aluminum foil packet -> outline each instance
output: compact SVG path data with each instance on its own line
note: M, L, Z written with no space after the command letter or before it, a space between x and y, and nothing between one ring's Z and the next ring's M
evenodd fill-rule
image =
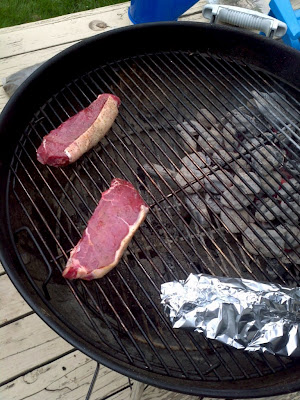
M216 277L204 274L190 274L186 281L175 281L161 284L161 298L164 309L174 328L183 328L203 333L207 338L216 340L239 349L250 351L260 351L283 356L300 357L300 287L290 288L275 284L258 282L250 280L237 278Z

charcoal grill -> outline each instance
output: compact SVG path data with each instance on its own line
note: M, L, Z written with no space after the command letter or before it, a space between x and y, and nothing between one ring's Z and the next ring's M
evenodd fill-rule
M1 126L2 141L1 154L1 259L10 278L31 307L60 335L96 361L137 380L170 390L203 396L226 397L253 397L291 392L300 389L300 365L296 359L236 350L192 332L173 330L160 305L160 286L162 282L186 278L190 272L237 277L276 282L286 285L299 285L300 237L294 229L299 220L298 197L300 147L299 140L300 56L297 52L273 41L234 29L191 23L162 23L124 28L94 37L65 51L42 66L17 92L2 113ZM133 239L117 268L99 281L66 281L60 276L70 251L79 239L102 193L114 177L121 177L133 183L150 207L149 215ZM111 131L99 145L74 164L61 169L39 165L35 153L43 136L63 121L89 104L102 92L112 92L122 99L120 113ZM249 202L236 212L249 231L229 213L232 199L241 204L241 186L237 186L236 175L250 191ZM246 120L239 121L234 143L224 134L225 125L232 120L232 110L242 108ZM218 170L224 172L229 180L228 187L236 188L232 198L224 204L224 193L213 178ZM201 118L204 125L211 121L203 109L209 110L216 119L209 140L198 125L186 135L193 120ZM243 172L249 173L250 167L261 190L254 193ZM261 142L254 151L247 147L254 135ZM265 167L261 160L273 156L272 171ZM270 215L260 220L262 203ZM276 200L277 212L268 205L267 199ZM205 200L205 195L213 196L214 205ZM201 177L197 168L200 162L205 173ZM254 93L267 94L254 101ZM204 200L206 209L200 207L199 198ZM188 161L188 173L181 172ZM276 189L271 192L270 176ZM285 225L286 230L283 234L278 225ZM242 211L251 215L252 224ZM199 159L190 156L200 151Z

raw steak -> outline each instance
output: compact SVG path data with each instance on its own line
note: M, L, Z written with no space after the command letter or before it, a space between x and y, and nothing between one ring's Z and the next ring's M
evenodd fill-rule
M148 207L132 184L122 179L114 179L109 189L103 193L100 201L87 225L82 237L78 243L71 252L70 256L63 274L64 278L90 280L102 277L117 265L124 252L133 236L145 218L149 209Z
M74 162L82 155L96 145L105 135L111 127L118 113L118 108L121 103L119 97L109 94L102 94L93 102L87 107L61 124L58 128L53 130L43 138L43 141L37 151L37 158L39 162L52 166L59 167L67 165Z

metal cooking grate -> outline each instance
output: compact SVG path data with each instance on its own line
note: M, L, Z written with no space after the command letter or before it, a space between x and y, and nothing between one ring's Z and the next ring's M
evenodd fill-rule
M286 285L295 285L300 283L300 237L296 228L300 216L299 188L299 93L274 77L232 60L208 54L180 52L145 55L105 65L68 84L37 111L17 147L11 167L10 217L18 248L27 276L47 305L63 323L95 347L95 358L101 362L106 355L120 362L165 376L202 381L230 381L260 377L293 367L294 361L290 359L238 351L206 339L202 335L174 330L163 313L159 296L161 283L176 279L183 279L191 272L274 281ZM133 183L151 208L148 217L133 239L120 264L102 280L90 282L66 282L60 276L71 249L77 242L101 196L114 177L121 177ZM102 142L75 164L62 169L55 169L39 165L34 154L44 135L94 100L100 92L111 92L123 99L120 113L113 128ZM192 122L200 118L203 125L208 125L212 118L202 110L208 109L216 120L211 128L205 130ZM238 109L245 116L232 123L233 111ZM250 171L256 174L251 176L260 189L257 194L248 178ZM220 184L225 182L233 196L227 198ZM235 137L226 133L230 122L236 129ZM223 172L221 182L216 181L216 171ZM242 190L249 192L246 202ZM272 170L266 161L272 163Z

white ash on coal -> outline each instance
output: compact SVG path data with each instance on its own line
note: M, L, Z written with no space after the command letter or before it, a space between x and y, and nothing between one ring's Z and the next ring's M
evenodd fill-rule
M289 249L296 248L300 246L300 228L297 226L283 223L277 227L278 231L284 236L285 244L285 249Z
M251 169L251 164L246 160L242 158L239 158L239 159L235 161L230 164L231 169L233 170L235 174L238 174L243 173L249 171L250 173Z
M217 165L220 167L227 165L233 161L235 156L228 152L228 150L221 149L217 151L219 152L214 152L211 156L212 161Z
M176 172L170 169L159 164L152 163L151 165L149 164L144 164L143 167L152 177L161 179L162 177L170 186L175 187L176 185L175 179L176 177Z
M208 177L204 179L204 183L205 187L209 192L214 193L224 192L226 189L233 185L229 177L230 173L219 170L217 170L207 176Z
M244 194L236 187L234 186L230 189L226 189L223 193L221 198L221 202L224 206L238 210L241 210L248 206L253 202L254 198L254 194Z
M210 170L209 168L205 168L197 169L197 168L190 170L186 167L182 167L179 171L181 172L176 174L176 180L178 184L181 188L185 188L185 192L193 194L196 191L200 191L202 188L203 183L202 182L202 186L200 182L209 174L210 174Z
M260 177L261 186L262 190L266 195L271 196L275 195L280 189L281 185L281 181L282 177L280 173L276 171L272 170L268 175L264 175Z
M205 109L200 109L200 112L197 112L196 114L198 122L204 127L207 128L209 128L216 125L217 123L217 121L215 117L209 110Z
M222 131L223 136L225 140L224 141L224 146L227 151L232 152L236 151L239 145L239 143L236 137L237 136L237 132L235 128L229 123L226 123Z
M211 128L206 130L202 132L202 135L199 135L198 142L200 146L200 148L209 153L212 154L215 150L219 150L223 149L224 142L224 138L222 134L216 128L212 127Z
M255 219L258 221L263 222L267 222L272 221L277 218L277 216L275 212L275 207L276 207L278 203L276 199L275 199L267 198L269 199L265 199L257 204L257 209L255 212Z
M280 95L274 92L268 93L263 92L259 93L256 91L252 91L253 99L251 102L264 116L273 127L279 124L285 124L291 121L297 121L297 114L294 109L287 101L284 95Z
M250 153L259 148L263 145L264 141L264 139L263 138L251 137L246 141L244 141L244 147L241 147L240 151L243 153L247 153L248 152Z
M195 127L199 130L203 130L202 125L201 125L196 121L191 121L189 124L187 121L183 121L181 126L179 123L177 126L177 127L179 131L183 131L190 134L194 136L197 136L198 134L195 128ZM182 126L183 124L183 128Z
M184 130L179 129L179 132L182 139L182 145L185 151L189 152L192 151L196 151L198 146L198 142L193 135L192 135ZM178 128L180 127L179 125Z
M214 213L219 214L221 213L220 199L221 196L217 195L211 195L208 193L206 193L204 199L205 204L207 204L208 208L214 212Z
M243 237L243 242L247 250L252 254L256 255L263 254L264 256L272 258L281 256L284 249L284 241L280 235L277 231L273 229L265 230L261 229L257 224L251 223L250 226L245 229Z
M204 227L206 227L210 226L210 222L211 222L209 213L207 207L205 203L199 195L199 194L195 193L185 198L185 200L186 204L190 211L198 222Z
M251 195L252 194L258 194L260 191L260 180L258 176L258 175L253 172L247 172L249 173L243 172L241 172L233 178L236 185L242 193Z
M253 169L263 175L267 175L268 174L277 167L283 163L284 157L281 151L274 146L270 145L265 146L260 148L252 153L252 157Z
M282 197L286 198L298 192L300 185L300 183L294 178L291 179L283 182L282 181L281 187L278 192L281 198Z
M224 227L230 231L232 233L239 233L244 230L248 227L249 223L254 222L254 220L251 214L248 210L245 209L241 210L235 210L231 208L225 207L221 210L220 216L222 221L223 221Z
M300 215L300 194L295 194L291 197L289 197L281 201L279 205L274 206L274 211L277 215L279 217L283 219L292 223L298 223Z
M296 247L292 250L286 253L285 256L282 257L281 262L284 264L293 264L300 265L300 246L299 246L297 247Z
M154 178L163 178L173 189L180 188L180 194L191 217L204 228L210 237L221 231L238 241L249 256L249 262L252 256L279 263L278 271L292 259L298 264L297 249L300 245L296 238L300 233L296 225L299 221L300 213L300 195L298 195L300 171L294 163L290 163L285 132L295 129L295 112L288 107L278 105L278 94L268 94L252 91L253 98L244 106L235 107L220 114L209 109L202 108L195 113L193 118L183 120L173 129L178 135L178 141L182 151L175 169L156 165L144 165L145 170ZM274 128L281 113L286 115L281 121L281 128ZM275 107L275 113L272 109L269 116L265 107ZM284 105L285 97L281 97ZM274 272L274 268L269 270Z
M242 132L251 131L253 128L253 124L255 127L255 122L254 118L248 115L247 115L246 111L244 107L239 108L241 109L234 109L226 114L226 119L230 121L237 131Z

